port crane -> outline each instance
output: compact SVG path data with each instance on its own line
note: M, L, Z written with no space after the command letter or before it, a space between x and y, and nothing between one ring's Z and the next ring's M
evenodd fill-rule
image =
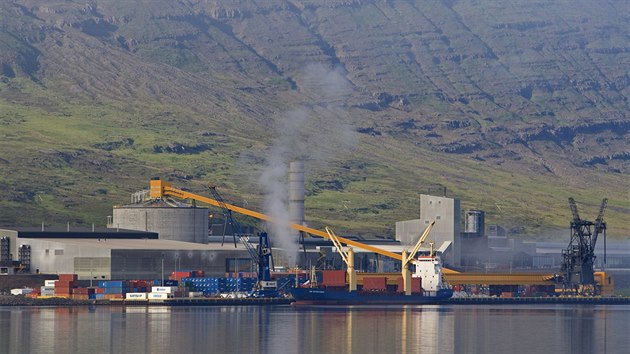
M571 234L569 245L562 253L562 264L561 268L562 276L563 289L582 294L594 294L598 292L595 290L594 263L596 257L594 253L597 240L600 233L603 233L604 239L604 243L606 238L606 224L604 221L604 214L608 200L604 198L601 204L597 218L595 222L584 220L580 218L575 200L572 197L568 199L573 218L570 224Z
M277 282L271 280L271 270L273 267L273 258L268 239L268 235L265 231L258 234L259 241L257 248L252 244L248 235L243 234L239 223L233 218L232 211L226 206L228 205L220 194L215 186L209 185L208 187L213 197L223 212L225 221L225 225L222 242L223 246L225 235L225 230L229 224L233 235L235 248L236 246L236 238L238 238L247 250L252 260L256 263L258 280L251 296L258 297L278 297Z
M161 199L169 197L185 200L188 199L200 202L222 208L261 220L271 222L278 222L269 216L261 213L227 203L221 203L214 199L179 189L175 188L168 182L157 178L150 181L149 199ZM402 255L385 250L342 237L338 237L339 241L344 244L362 249L389 257L397 260L402 261ZM330 240L330 236L325 232L298 224L292 222L289 227L309 234L325 238Z

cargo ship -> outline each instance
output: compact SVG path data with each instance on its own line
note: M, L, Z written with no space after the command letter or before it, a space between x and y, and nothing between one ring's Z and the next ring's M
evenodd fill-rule
M446 283L443 276L440 258L434 255L420 257L413 261L415 272L412 276L411 288L412 292L409 296L404 293L402 283L402 275L398 282L398 286L394 289L386 284L384 278L380 280L380 285L372 281L365 283L369 278L364 277L364 283L361 289L349 291L347 285L341 286L324 281L322 286L313 286L313 282L291 289L290 293L295 301L293 305L411 305L436 304L446 301L452 297L453 291Z

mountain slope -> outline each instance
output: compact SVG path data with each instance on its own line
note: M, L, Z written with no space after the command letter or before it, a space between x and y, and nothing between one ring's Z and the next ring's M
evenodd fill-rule
M276 161L304 158L309 162L307 216L315 225L334 225L353 233L391 235L394 221L416 217L419 193L439 184L464 201L465 208L486 208L490 222L500 222L517 232L535 233L566 227L570 216L565 199L571 195L584 205L584 217L595 216L601 197L609 197L609 231L616 236L630 235L630 139L629 128L630 62L629 5L624 1L513 1L508 5L491 1L237 1L68 1L17 0L0 3L0 188L0 222L5 223L102 223L112 204L125 203L127 194L145 186L150 176L159 175L205 194L203 184L209 180L220 185L236 202L243 199L262 210L265 204L260 177Z

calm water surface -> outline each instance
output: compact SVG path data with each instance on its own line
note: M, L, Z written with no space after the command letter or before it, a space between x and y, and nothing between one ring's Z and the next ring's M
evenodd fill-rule
M48 308L0 307L0 353L199 353L499 353L630 353L630 306L555 305L534 306L480 306L448 305L444 306L345 307L332 308L279 306L259 307L109 307Z

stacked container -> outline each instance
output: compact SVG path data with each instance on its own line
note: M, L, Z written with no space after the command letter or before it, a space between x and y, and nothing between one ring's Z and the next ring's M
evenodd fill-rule
M55 282L54 291L54 296L65 297L70 298L72 293L72 289L77 287L76 282L78 280L78 276L75 274L59 274L59 280Z
M257 280L256 278L183 278L182 283L190 290L194 292L200 292L207 296L217 295L221 293L242 292L251 292L256 284Z
M75 300L86 300L90 299L90 295L94 294L94 288L73 288L71 292L72 292L71 298Z
M126 281L99 281L99 287L103 289L103 294L102 298L107 299L123 299L125 293L129 292L129 288Z

